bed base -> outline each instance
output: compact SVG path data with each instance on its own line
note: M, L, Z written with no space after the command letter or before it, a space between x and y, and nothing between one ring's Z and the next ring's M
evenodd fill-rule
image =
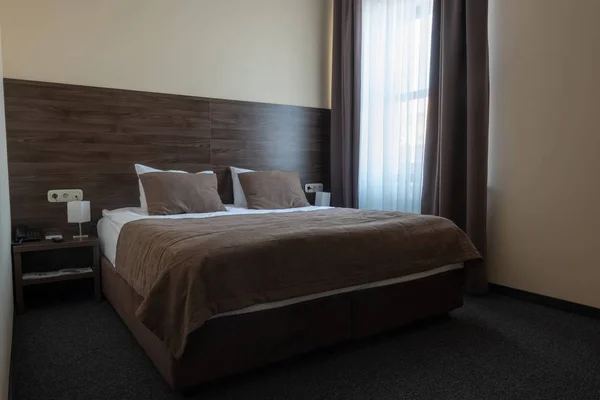
M135 311L142 299L115 270L109 260L102 257L102 286L105 296L123 320L169 385L175 389L189 388L215 379L249 370L297 355L345 341L367 336L433 316L447 313L463 304L464 273L462 269L450 271L424 278L397 284L331 296L279 308L251 313L211 319L189 336L185 351L181 359L175 359L157 337L143 325L135 315Z

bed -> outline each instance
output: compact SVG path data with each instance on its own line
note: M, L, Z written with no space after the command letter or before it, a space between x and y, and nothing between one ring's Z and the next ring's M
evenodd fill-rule
M330 110L118 90L37 82L7 81L7 119L15 126L34 122L45 125L44 133L68 141L69 163L63 152L48 152L46 146L29 146L15 153L11 169L11 185L18 181L19 188L12 190L12 225L35 223L45 228L73 233L73 227L45 198L33 196L41 181L30 176L42 177L50 188L69 182L84 191L86 199L91 199L92 220L100 219L103 209L113 210L132 205L142 205L137 162L150 163L155 168L196 173L211 170L217 177L217 191L223 204L237 204L235 166L256 170L297 171L297 186L320 181L328 191L330 180ZM102 272L104 293L169 384L176 388L191 386L343 341L368 335L434 315L446 313L462 304L463 271L459 262L436 263L431 269L363 282L320 291L312 297L294 296L251 304L236 309L218 310L188 335L182 354L175 354L160 336L164 335L139 311L147 300L124 275L134 266L120 261L119 245L134 225L151 224L142 214L113 224L107 219L119 219L114 215L99 222L99 231L103 247ZM38 141L40 132L9 128L9 145L17 146ZM316 252L309 249L294 260L294 267L314 267L317 262ZM249 218L230 209L227 215L214 218ZM63 110L49 118L47 107ZM325 210L307 210L305 214L329 212ZM45 98L44 104L32 102L33 98ZM308 202L315 197L302 195Z
M462 305L463 285L463 261L479 257L475 249L467 249L459 255L460 261L420 268L417 272L398 274L387 279L378 279L358 284L337 284L334 290L323 290L300 296L263 297L243 308L237 303L229 308L213 306L212 314L203 318L201 324L185 334L185 341L178 347L165 338L162 321L157 327L156 320L173 320L172 308L163 310L162 304L172 301L167 297L161 298L158 306L147 306L149 294L141 290L128 275L128 265L134 261L117 254L126 238L120 235L134 225L162 224L167 220L168 230L176 230L180 223L208 224L218 222L218 226L227 226L228 221L267 221L273 217L278 221L309 220L341 211L327 207L307 207L278 210L251 210L228 205L224 212L163 216L149 216L137 207L105 212L97 227L102 249L102 285L105 296L122 318L169 385L177 389L193 386L337 343L370 335L428 317L446 313ZM307 253L304 261L309 267L313 257Z

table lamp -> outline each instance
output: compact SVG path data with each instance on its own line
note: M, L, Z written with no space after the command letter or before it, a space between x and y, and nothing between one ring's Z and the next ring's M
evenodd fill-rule
M330 200L331 194L328 192L316 192L315 195L315 206L330 206Z
M67 203L68 221L70 223L79 223L79 236L73 236L73 239L78 239L80 240L89 236L87 235L82 235L81 223L88 222L91 220L90 213L90 201L73 201Z

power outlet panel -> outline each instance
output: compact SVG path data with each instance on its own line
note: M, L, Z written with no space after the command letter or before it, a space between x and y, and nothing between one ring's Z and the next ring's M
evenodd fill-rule
M47 192L47 196L48 202L57 203L75 201L79 201L83 200L83 191L80 189L54 189Z
M321 183L307 183L309 184L305 184L305 192L308 193L322 192L324 188L324 185Z

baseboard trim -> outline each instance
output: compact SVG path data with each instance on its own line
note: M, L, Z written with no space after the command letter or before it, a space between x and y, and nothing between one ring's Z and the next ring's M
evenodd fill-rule
M11 343L11 352L9 368L8 385L8 395L7 400L14 400L14 360L15 358L13 353L14 346L12 345L14 338L16 314L17 313L13 312L12 336Z
M14 398L13 391L14 385L13 370L13 366L12 357L9 369L8 386L8 395L7 399L9 400L13 400Z
M600 309L564 300L551 297L504 286L490 283L489 286L490 291L520 300L545 306L551 308L584 316L600 319Z

